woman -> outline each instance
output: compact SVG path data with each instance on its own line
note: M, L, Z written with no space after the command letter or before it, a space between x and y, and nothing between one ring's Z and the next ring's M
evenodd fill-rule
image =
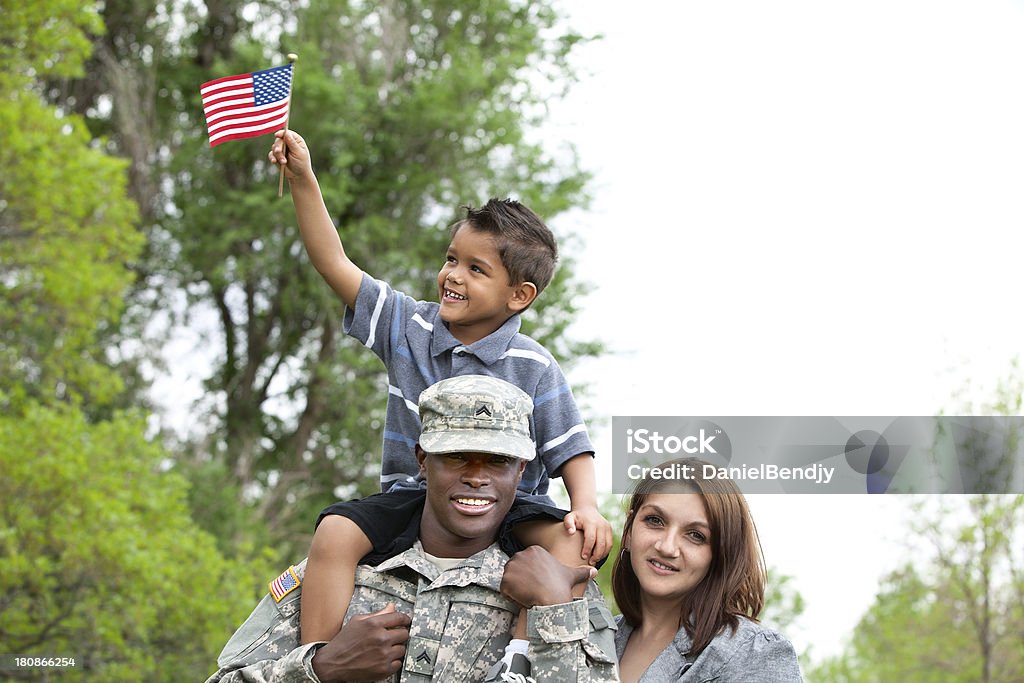
M622 683L702 682L782 683L802 680L793 645L781 635L756 623L764 602L765 572L758 537L745 499L731 479L702 479L704 461L680 458L661 467L693 473L694 478L680 481L648 478L639 481L631 497L619 555L613 569L613 593L622 614L615 640Z

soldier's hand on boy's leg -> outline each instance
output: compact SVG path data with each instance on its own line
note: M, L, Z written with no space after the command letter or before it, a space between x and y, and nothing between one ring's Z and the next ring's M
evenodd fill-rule
M294 131L283 129L275 132L275 140L268 155L269 161L275 165L284 165L285 175L291 180L307 175L311 172L310 154L304 139Z
M506 565L500 587L502 594L525 608L541 605L563 604L572 601L573 597L572 588L586 582L596 574L596 570L588 566L567 567L554 558L549 552L539 545L533 545L513 555Z
M383 609L374 613L354 616L333 639L317 651L312 660L313 671L322 682L358 680L378 680L386 678L401 668L405 653L405 644L409 637L410 616L396 611L394 603L390 603Z
M594 564L608 555L611 549L613 541L613 533L609 523L594 506L581 506L572 510L563 520L563 524L570 535L574 534L578 529L583 531L584 537L581 559L590 564Z

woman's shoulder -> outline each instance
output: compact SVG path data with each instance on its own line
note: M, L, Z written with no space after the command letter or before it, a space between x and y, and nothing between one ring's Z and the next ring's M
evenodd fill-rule
M795 651L790 641L781 633L753 620L741 616L735 629L727 626L711 642L708 649L718 650L723 659L728 659L734 656L762 655L767 652L777 652L784 654Z
M747 618L740 617L735 630L727 627L715 638L701 655L711 669L715 669L735 675L752 675L753 670L764 674L751 679L759 681L801 681L797 657L792 643L781 633Z
M787 641L784 635L758 622L752 620L746 617L739 616L737 628L734 631L727 626L723 634L734 640L751 640L759 638L770 641Z

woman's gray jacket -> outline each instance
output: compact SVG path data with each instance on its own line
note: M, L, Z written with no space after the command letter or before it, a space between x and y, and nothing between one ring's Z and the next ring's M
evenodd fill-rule
M800 683L802 679L796 653L791 643L783 636L748 619L741 618L735 634L728 626L696 658L688 657L691 641L684 629L680 629L673 640L657 657L640 679L640 683L667 683L671 682L700 683L714 681L718 683ZM620 661L633 629L620 615L617 619L619 627L615 637L616 652Z

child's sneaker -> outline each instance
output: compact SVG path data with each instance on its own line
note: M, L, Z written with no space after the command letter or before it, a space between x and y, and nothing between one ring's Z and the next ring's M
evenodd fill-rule
M531 663L527 657L519 653L514 653L510 663L502 659L490 669L484 679L485 683L536 683L535 679L530 675L532 670Z

